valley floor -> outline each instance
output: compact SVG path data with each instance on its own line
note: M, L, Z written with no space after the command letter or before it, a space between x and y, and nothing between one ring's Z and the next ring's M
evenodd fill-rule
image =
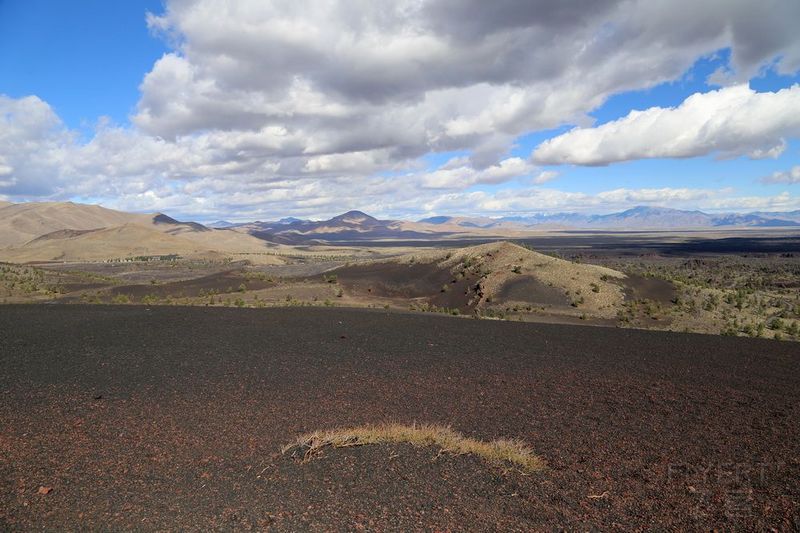
M653 241L647 246L629 235L628 241L598 242L587 248L579 236L544 255L514 244L497 242L463 248L428 247L406 248L332 248L321 246L311 251L298 248L275 265L241 260L206 260L175 257L115 262L55 262L23 265L0 263L0 303L82 303L203 306L208 307L355 307L428 312L529 322L580 324L794 340L800 340L800 252L771 250L772 239L748 240L730 253L712 253L719 241L705 241L703 254L668 248L652 251ZM785 250L795 249L781 240Z
M800 352L797 344L767 340L606 328L453 319L449 317L368 310L304 308L274 309L217 309L158 306L0 306L0 529L176 530L445 529L550 530L554 529L787 530L800 526L800 425ZM471 455L459 456L406 445L377 445L327 450L307 464L280 453L280 448L310 430L386 422L446 424L467 436L487 440L505 437L525 440L548 467L534 475L486 464Z

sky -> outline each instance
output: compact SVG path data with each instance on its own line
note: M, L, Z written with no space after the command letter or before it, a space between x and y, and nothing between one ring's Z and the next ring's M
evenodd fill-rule
M326 0L165 0L79 0L0 0L0 201L81 201L127 211L160 212L195 221L275 219L286 216L325 218L354 208L385 218L416 219L434 215L497 216L561 212L609 213L641 205L724 212L800 210L800 3L796 0L495 0Z

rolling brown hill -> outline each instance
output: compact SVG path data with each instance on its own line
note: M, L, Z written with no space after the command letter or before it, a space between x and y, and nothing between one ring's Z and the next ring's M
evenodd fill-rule
M94 205L77 204L70 202L30 202L0 206L0 248L22 245L38 237L60 230L92 230L132 223L151 224L154 215L133 214L113 210Z
M39 237L19 247L9 248L0 252L0 257L10 262L53 261L95 261L140 256L154 256L174 254L184 256L199 254L205 251L197 244L189 240L164 233L151 227L135 224L125 224L118 226L94 230L59 230Z
M271 246L262 240L239 232L211 229L193 222L184 223L162 214L134 214L117 211L94 205L49 202L38 203L11 204L0 208L0 260L11 262L57 261L94 261L129 258L139 256L179 255L189 257L219 258L237 254L266 254ZM260 255L254 258L260 262L280 263L280 259L270 255Z
M536 309L545 314L606 320L615 318L625 299L628 277L623 273L600 266L576 263L542 254L508 242L496 242L447 251L425 251L393 258L346 266L332 271L348 296L366 299L383 298L417 302L421 310L431 306L468 312L490 313L512 307Z

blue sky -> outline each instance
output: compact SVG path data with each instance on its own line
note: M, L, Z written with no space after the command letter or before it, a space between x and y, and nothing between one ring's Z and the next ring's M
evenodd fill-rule
M785 185L778 184L768 185L759 182L758 178L797 164L800 159L800 142L794 140L781 158L754 160L744 157L725 159L709 156L681 159L642 159L605 167L576 167L561 168L563 178L560 185L564 190L598 192L609 186L633 188L646 179L651 187L695 187L699 181L712 188L734 187L745 194L761 194L768 188L774 191L785 189ZM730 49L723 49L698 59L678 80L659 84L647 89L616 94L590 113L598 125L622 118L633 110L642 110L652 107L676 107L690 95L714 89L705 82L716 69L730 65ZM781 76L773 68L748 81L751 87L760 92L776 91L800 82L800 75ZM511 152L516 155L526 155L541 142L569 128L562 128L554 131L537 132L517 139L519 147ZM558 171L558 167L548 167Z
M100 116L108 116L118 123L126 123L139 98L138 86L155 61L167 51L163 41L152 36L145 23L145 11L159 12L164 8L161 1L134 0L121 2L110 2L106 0L81 0L77 2L64 2L48 0L1 0L0 8L0 91L14 98L34 94L50 103L65 123L72 129L95 123Z
M800 166L800 124L780 117L798 113L800 39L779 23L798 10L792 1L776 1L775 10L731 9L731 13L706 13L708 27L678 43L656 9L643 2L638 22L615 6L551 29L543 28L524 1L512 7L525 26L505 26L464 6L442 15L432 0L410 15L378 1L375 12L353 12L346 2L332 4L325 13L246 0L234 6L210 0L188 2L0 0L0 127L0 199L14 201L71 199L139 211L164 211L191 218L267 218L280 215L325 216L351 207L409 219L434 214L499 215L549 211L615 211L641 203L716 211L787 210L800 208L793 169ZM743 25L738 18L775 17L775 35L766 45L762 35L739 32L732 41L723 28ZM542 40L553 48L541 51L531 44ZM478 32L470 41L457 37L464 31Z

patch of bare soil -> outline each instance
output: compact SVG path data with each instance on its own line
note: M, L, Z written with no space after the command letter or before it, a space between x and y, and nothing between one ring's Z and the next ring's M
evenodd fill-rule
M282 529L307 530L389 529L398 531L485 529L512 531L530 528L525 502L530 496L530 481L540 475L528 476L514 470L488 466L476 456L444 454L431 447L415 447L405 444L355 447L326 451L322 457L303 463L287 458L276 461L276 468L265 475L265 482L282 493L289 504L274 516L273 525ZM426 501L420 501L418 494L426 494Z
M383 297L391 297L411 299L429 296L440 291L443 285L448 284L452 281L453 277L449 271L440 267L434 263L399 264L392 262L379 262L343 267L335 270L339 283L348 289L359 292L365 292Z
M258 272L277 277L286 278L304 278L316 276L321 276L327 272L345 264L345 261L318 261L320 262L298 263L283 265L260 265L249 267L247 271Z
M652 277L646 277L635 274L628 274L626 278L621 281L625 294L626 299L642 299L651 300L659 303L663 305L670 305L677 294L675 286L668 281Z
M497 303L514 302L528 302L535 305L558 306L569 306L570 302L563 291L539 281L534 278L521 276L515 279L511 279L497 292L496 299Z
M115 262L79 263L57 263L36 265L48 271L71 273L82 275L96 275L108 280L115 280L120 284L146 284L152 282L162 283L182 281L245 267L245 262L234 262L230 263L206 261L195 261L183 259L174 261Z
M107 288L111 284L108 282L85 282L60 283L59 287L63 292L65 294L82 291L94 291Z
M266 278L246 278L240 270L233 270L213 274L192 279L166 283L129 285L112 287L107 292L108 296L124 295L134 298L139 299L145 296L155 296L161 298L171 297L176 298L204 296L212 291L216 293L234 293L244 284L244 290L260 290L275 286L275 282Z
M367 301L371 298L390 298L405 304L416 301L421 301L439 308L458 309L464 313L474 309L479 299L477 294L480 277L474 274L457 275L436 262L417 262L411 263L377 262L344 267L334 270L339 282L348 294Z

